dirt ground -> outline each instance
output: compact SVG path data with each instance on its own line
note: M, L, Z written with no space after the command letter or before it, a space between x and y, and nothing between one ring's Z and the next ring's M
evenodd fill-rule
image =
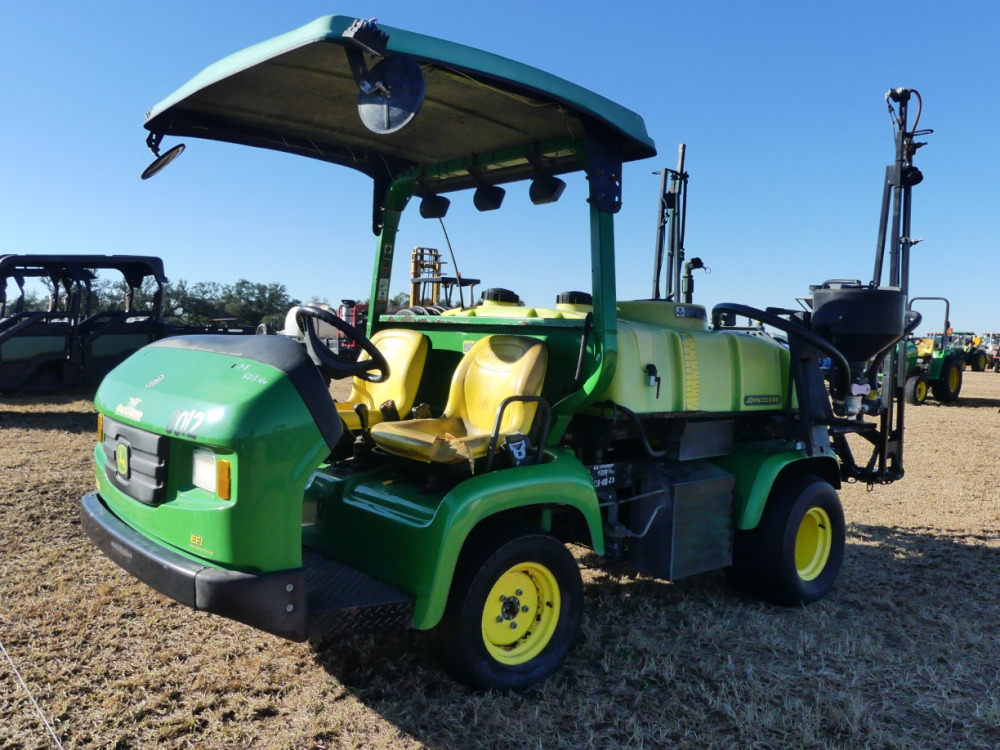
M829 596L810 607L785 609L762 604L737 593L718 572L671 583L631 575L622 567L585 569L585 617L576 650L553 679L520 695L477 693L456 685L435 668L419 635L357 636L322 645L289 643L226 620L190 611L131 579L95 550L80 529L78 500L93 484L94 410L85 395L0 398L0 640L11 660L0 654L0 749L56 747L13 667L65 748L760 748L995 748L1000 746L1000 587L1000 503L992 476L1000 455L1000 374L967 372L961 399L948 407L933 401L907 411L906 478L888 487L846 486L842 492L848 524L848 548L837 586Z

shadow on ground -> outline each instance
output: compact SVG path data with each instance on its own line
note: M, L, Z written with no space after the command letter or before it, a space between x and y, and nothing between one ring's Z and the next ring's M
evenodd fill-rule
M934 530L852 525L843 568L833 593L811 607L778 608L750 599L733 589L719 572L671 583L636 577L617 567L588 576L584 621L575 650L553 679L520 694L480 693L458 686L436 668L416 633L351 638L324 645L314 653L318 663L363 702L405 734L432 748L499 747L508 742L535 747L539 737L556 738L544 747L596 747L656 746L725 747L738 737L749 746L846 746L873 743L886 747L988 746L998 718L996 697L1000 681L993 657L1000 623L996 601L995 572L1000 566L1000 529L967 536L945 535Z

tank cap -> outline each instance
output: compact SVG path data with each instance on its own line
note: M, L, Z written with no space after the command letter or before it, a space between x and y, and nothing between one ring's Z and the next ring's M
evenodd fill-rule
M566 291L558 295L556 299L557 304L592 305L593 301L591 294L580 291Z
M515 304L520 302L519 296L514 292L510 290L502 288L491 288L483 291L481 297L483 301L488 301Z

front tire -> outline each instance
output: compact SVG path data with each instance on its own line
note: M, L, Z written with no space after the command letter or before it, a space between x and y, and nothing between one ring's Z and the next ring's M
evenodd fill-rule
M906 403L917 406L923 404L927 398L928 390L928 386L926 378L921 374L911 376L906 380L904 388L904 398Z
M943 363L940 379L934 382L931 387L932 394L936 400L948 403L956 401L960 393L963 379L962 364L954 358L952 358Z
M781 605L799 605L814 602L831 590L842 562L846 535L843 511L837 491L827 482L813 475L792 475L778 480L772 489L760 521L755 529L737 531L734 542L733 565L727 571L730 578L738 587L766 601Z
M987 355L983 352L978 351L974 353L971 366L972 371L979 372L985 371L987 369L988 363Z
M555 672L571 649L579 628L583 601L582 579L576 561L564 545L552 536L533 529L506 529L469 543L461 558L442 620L430 633L431 647L443 668L458 680L475 688L521 690L541 681Z

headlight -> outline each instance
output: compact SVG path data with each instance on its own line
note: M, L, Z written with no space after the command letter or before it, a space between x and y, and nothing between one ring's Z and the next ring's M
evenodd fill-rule
M217 457L215 453L209 450L200 448L194 450L193 455L192 484L206 491L217 495L222 499L227 500L231 498L231 462L227 459Z

